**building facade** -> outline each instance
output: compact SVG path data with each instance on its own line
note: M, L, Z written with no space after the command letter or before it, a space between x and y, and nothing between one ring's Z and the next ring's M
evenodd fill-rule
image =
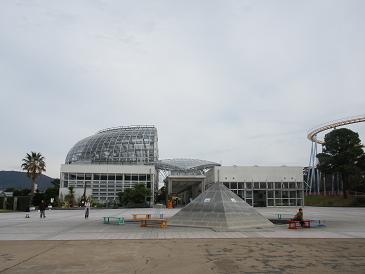
M262 207L285 206L304 206L304 192L303 171L303 167L294 167L280 166L276 167L240 166L219 166L213 168L206 173L206 185L208 186L215 182L220 182L222 183L252 206Z
M131 126L129 127L122 127L103 130L76 143L71 149L66 157L65 164L61 165L60 184L60 195L61 201L69 192L68 187L74 187L76 199L80 199L83 195L103 203L117 200L117 194L138 184L143 184L151 191L151 197L147 200L152 206L154 194L157 189L158 181L157 173L154 164L158 159L158 144L157 129L153 126Z
M102 203L110 203L118 200L118 193L142 183L150 190L151 196L146 200L152 207L158 188L159 174L163 174L166 191L166 199L174 198L183 206L203 192L214 182L221 182L252 206L303 206L304 200L303 167L263 167L221 166L217 163L198 159L172 159L158 160L158 144L157 129L153 126L130 126L102 130L93 135L79 141L71 148L66 157L65 164L61 165L60 180L60 190L59 194L62 201L69 192L69 186L74 188L76 201L85 196Z

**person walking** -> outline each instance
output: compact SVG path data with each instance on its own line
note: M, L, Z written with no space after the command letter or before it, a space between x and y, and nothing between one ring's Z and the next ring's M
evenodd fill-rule
M88 199L85 203L85 219L88 219L90 210L90 203Z
M39 205L40 214L40 218L44 218L46 217L45 215L46 203L44 201L43 199Z

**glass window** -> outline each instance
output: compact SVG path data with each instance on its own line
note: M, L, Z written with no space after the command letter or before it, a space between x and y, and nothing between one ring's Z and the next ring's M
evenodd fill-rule
M282 206L283 205L282 200L283 199L275 199L275 206Z
M259 189L260 185L260 183L259 182L255 182L254 185L254 189Z
M138 175L136 174L132 174L132 181L138 181Z
M282 198L288 198L289 196L289 195L288 191L282 191Z
M289 195L291 195L288 197L292 198L296 198L296 191L289 191Z
M273 189L273 183L272 182L268 182L267 185L268 190L269 189Z
M77 180L84 180L84 178L85 178L83 173L78 173L77 176Z
M146 175L139 175L139 181L146 181Z
M72 173L70 173L69 176L70 180L76 180L76 174Z
M248 199L244 200L247 201L245 202L252 206L252 199Z
M281 182L275 182L275 189L281 189Z
M238 185L238 189L244 189L244 183L242 182L237 183Z
M289 200L287 199L282 199L282 205L284 206L288 206L289 204Z
M249 183L245 183L246 187L246 189L252 189L252 183L248 182Z
M91 180L91 174L87 173L86 175L85 173L85 180Z
M237 183L233 182L231 182L231 189L237 189Z
M68 188L68 181L64 181L63 184L64 188Z
M63 176L64 180L68 180L69 176L68 178L68 173L63 173Z
M117 174L116 177L117 182L118 181L122 181L123 179L123 175L121 174Z
M267 197L270 198L274 198L274 191L267 191Z
M100 174L94 174L94 180L100 180Z
M150 176L151 178L150 174L147 174L147 181L148 181L151 179Z
M301 182L297 182L297 185L298 189L303 189L303 183Z
M266 182L261 182L260 185L260 189L266 189Z
M229 183L225 182L224 184L228 189L229 187Z
M242 198L244 198L244 191L242 190L238 190L238 191L237 195Z
M252 191L246 191L246 198L252 198Z
M303 191L297 191L297 198L303 198Z
M296 189L296 183L294 182L289 182L289 188L292 189Z
M277 190L275 190L275 198L281 198L281 191Z
M283 182L283 188L288 189L288 182Z
M270 206L274 206L274 200L272 199L268 199L267 202L268 204L266 205Z
M126 181L130 181L131 179L131 175L129 174L125 174L125 179Z
M107 175L105 174L101 174L100 178L102 179L100 180L107 180Z
M108 174L108 180L110 181L114 181L115 179L115 174Z

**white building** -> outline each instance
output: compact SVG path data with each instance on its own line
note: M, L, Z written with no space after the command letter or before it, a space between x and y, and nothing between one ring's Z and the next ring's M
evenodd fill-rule
M76 143L67 154L65 164L61 165L60 184L60 194L61 201L69 192L68 187L74 187L76 200L80 199L84 194L88 197L103 203L117 200L117 193L121 192L138 184L143 184L152 192L148 202L153 206L155 190L157 192L158 178L154 164L158 159L158 146L157 129L153 126L131 126L129 127L120 127L103 130Z
M137 184L144 184L151 192L151 197L150 201L153 205L153 200L155 188L155 182L157 177L156 168L152 165L114 165L99 164L93 165L63 164L61 167L61 176L60 197L65 197L69 192L68 187L74 187L75 195L75 199L80 199L85 192L86 196L102 202L117 200L117 193L122 192L126 189L131 188Z
M248 203L254 206L303 206L304 202L304 192L303 171L303 167L271 166L216 166L208 171L206 174L206 185L208 186L214 182L221 182L243 199Z

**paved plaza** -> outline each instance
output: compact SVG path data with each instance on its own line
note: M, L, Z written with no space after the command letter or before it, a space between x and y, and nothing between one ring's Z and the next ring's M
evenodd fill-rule
M257 273L276 273L365 273L365 210L361 208L326 208L304 207L305 218L320 219L325 226L310 229L288 230L286 225L277 225L269 229L252 229L230 232L218 232L208 229L169 226L166 230L157 227L141 228L138 223L121 225L102 224L102 216L122 216L127 219L137 213L147 213L157 216L161 214L168 218L180 209L93 209L88 220L83 219L84 210L58 210L46 211L46 219L40 219L37 212L31 212L31 219L25 219L25 214L21 212L0 214L0 273L160 273ZM276 218L278 214L285 216L293 216L298 208L259 208L259 212L268 218Z
M4 274L23 273L35 273L40 274L61 273L164 273L185 274L189 273L254 274L340 273L338 274L353 273L360 274L365 273L365 239L256 239L251 238L247 239L181 239L159 240L113 240L83 241L4 241L0 242L0 273Z
M320 219L325 226L311 229L288 230L286 225L277 225L272 228L261 229L257 228L228 232L216 232L210 229L169 226L166 230L155 227L141 228L138 223L128 223L124 225L107 225L102 222L102 216L122 216L127 219L131 219L131 214L138 213L149 213L156 216L162 214L168 218L175 214L180 209L154 209L150 208L142 209L92 209L89 220L83 218L84 210L56 210L46 211L46 219L40 219L37 212L31 212L31 219L25 219L25 213L20 212L0 214L0 240L81 240L110 239L166 239L189 238L365 238L365 208L332 208L304 207L305 218L314 219ZM258 208L259 212L268 218L276 218L278 213L284 215L293 216L298 208L287 208Z

